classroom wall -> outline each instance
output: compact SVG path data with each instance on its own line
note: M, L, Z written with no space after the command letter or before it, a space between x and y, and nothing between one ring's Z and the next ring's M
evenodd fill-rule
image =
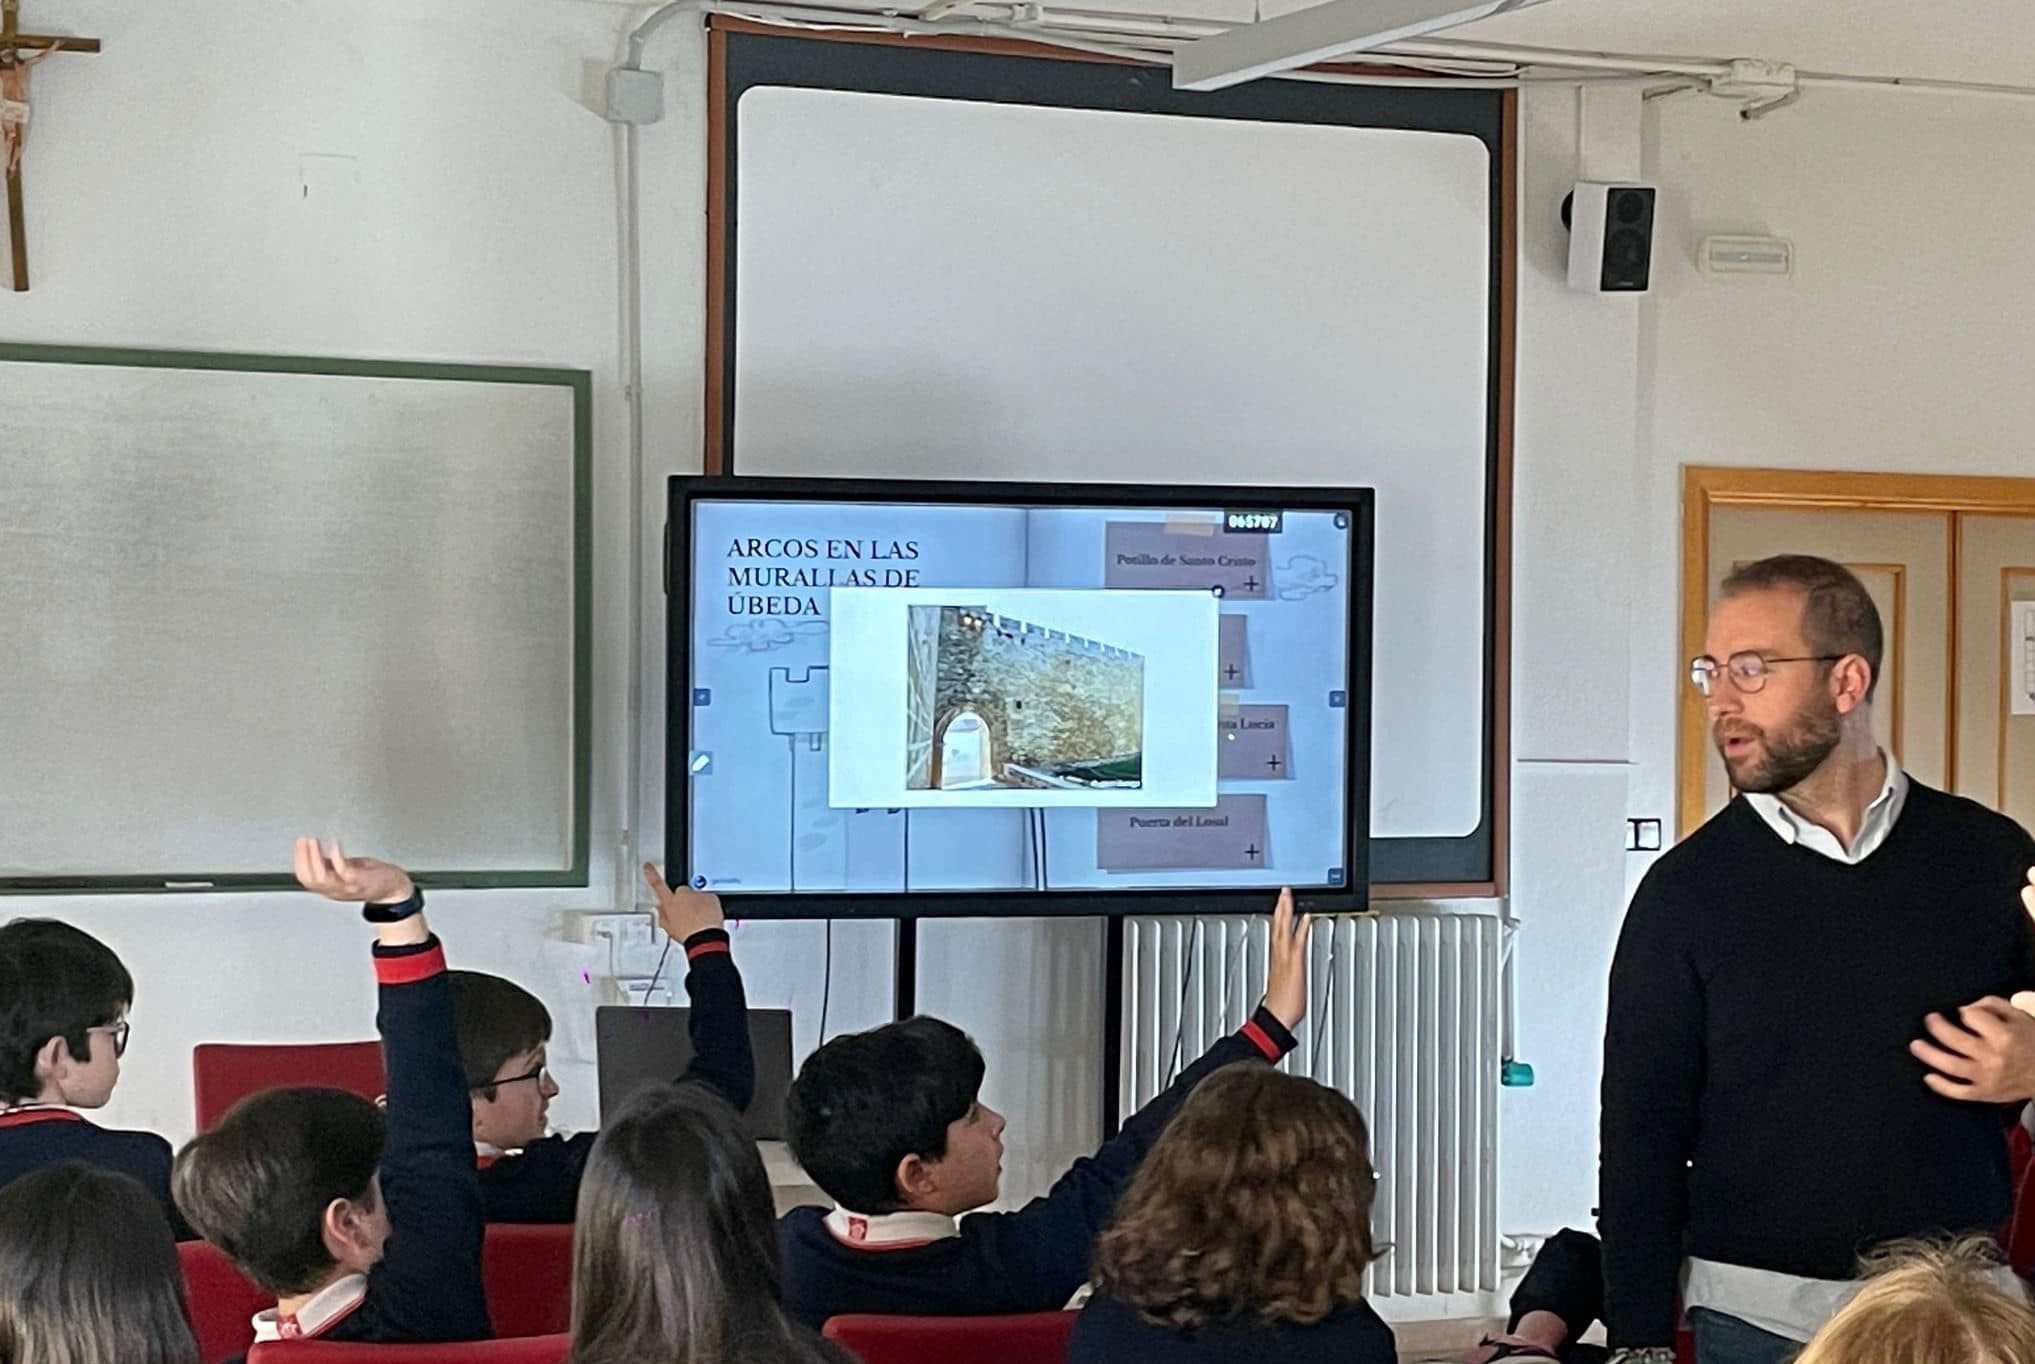
M2017 442L2035 395L2018 372L2031 284L2012 241L2031 194L2023 161L2035 115L2018 104L1824 92L1755 125L1702 98L1642 109L1637 94L1538 90L1523 96L1514 604L1513 878L1521 1053L1539 1080L1505 1098L1503 1229L1538 1234L1588 1217L1604 974L1625 896L1645 860L1620 851L1626 814L1671 818L1678 467L1684 460L2035 474ZM364 0L343 10L269 0L221 0L191 12L78 0L64 24L108 39L104 56L58 60L39 71L28 181L37 292L0 298L0 337L13 340L523 361L590 367L597 391L595 886L581 892L445 893L432 908L458 962L532 981L561 1017L562 1123L589 1122L594 1104L584 1026L589 959L554 941L561 911L613 904L624 803L627 459L621 396L616 134L587 107L630 9L555 0ZM365 1036L372 1008L362 929L346 910L293 895L12 899L0 913L60 914L108 938L137 969L136 1038L109 1121L188 1133L188 1048L197 1041ZM922 938L920 1002L974 1030L990 1055L990 1100L1012 1113L1010 1192L1029 1193L1094 1138L1099 931L1091 923L939 924ZM669 72L669 118L644 132L646 410L644 527L655 544L664 474L698 468L704 236L704 43L677 23L657 37L651 61ZM1656 293L1646 301L1569 294L1555 205L1581 171L1600 178L1646 173L1662 185ZM737 940L756 1003L795 1006L809 1041L828 952L822 926L744 924ZM889 1010L888 926L843 924L834 930L830 1030L867 1025ZM1700 232L1766 229L1795 238L1803 269L1792 281L1708 280L1690 264ZM652 710L644 727L646 809L657 810L661 603L644 562Z

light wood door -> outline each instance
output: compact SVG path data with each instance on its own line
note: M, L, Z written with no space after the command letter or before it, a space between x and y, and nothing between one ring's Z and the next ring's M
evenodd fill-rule
M2008 815L2027 827L2035 827L2035 644L2029 616L2035 613L2035 517L2004 515L1967 515L1960 519L1959 578L1959 669L1955 790Z
M1717 584L1735 567L1777 553L1815 554L1844 564L1859 576L1878 607L1887 639L1874 706L1875 735L1917 779L1939 787L1946 782L1951 752L1950 705L1952 608L1949 567L1953 517L1947 513L1740 507L1714 509L1709 516L1709 603L1717 601ZM1721 808L1730 797L1729 782L1713 745L1705 744L1704 806L1698 821ZM2028 736L2030 770L2035 773L2035 728Z

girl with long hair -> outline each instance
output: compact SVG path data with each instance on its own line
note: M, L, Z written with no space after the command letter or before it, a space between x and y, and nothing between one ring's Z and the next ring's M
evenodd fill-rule
M701 1084L656 1086L635 1096L601 1132L590 1154L579 1195L575 1235L570 1364L848 1364L849 1357L785 1315L782 1306L772 1196L762 1160L732 1107Z

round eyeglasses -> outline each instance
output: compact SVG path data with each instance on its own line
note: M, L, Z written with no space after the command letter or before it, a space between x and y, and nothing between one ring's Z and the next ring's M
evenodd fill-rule
M1742 694L1755 694L1763 689L1774 665L1798 662L1834 662L1847 655L1827 655L1768 657L1751 650L1733 654L1721 664L1712 656L1704 655L1691 660L1688 670L1691 683L1704 698L1713 695L1720 677L1728 677L1734 688Z

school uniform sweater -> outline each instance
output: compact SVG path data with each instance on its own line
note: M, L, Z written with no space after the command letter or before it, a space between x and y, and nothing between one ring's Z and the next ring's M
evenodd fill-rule
M0 1115L0 1188L26 1174L72 1159L128 1175L141 1182L160 1203L178 1240L196 1239L172 1200L169 1184L173 1156L168 1140L152 1132L101 1128L71 1109L56 1107L31 1107Z
M952 1315L1031 1312L1061 1308L1086 1280L1094 1241L1109 1220L1121 1190L1193 1087L1223 1066L1254 1059L1277 1061L1295 1045L1291 1034L1262 1006L1240 1032L1217 1042L1167 1089L1136 1114L1092 1157L1079 1160L1046 1194L1013 1213L971 1213L927 1240L858 1241L840 1231L844 1221L855 1228L874 1220L812 1208L794 1209L778 1221L787 1312L816 1328L832 1316L849 1313Z
M391 1228L383 1258L363 1279L334 1285L296 1318L256 1317L257 1337L308 1338L349 1342L420 1343L487 1339L491 1334L482 1275L484 1211L473 1155L470 1103L456 1038L454 996L442 948L435 936L424 944L373 949L380 994L377 1024L384 1046L388 1123L378 1177Z
M1734 802L1653 866L1635 895L1620 936L1611 978L1603 1089L1600 1193L1607 1323L1614 1348L1672 1344L1678 1276L1684 1256L1813 1279L1851 1278L1861 1253L1889 1240L1934 1232L1991 1231L2006 1221L2010 1200L2003 1110L1934 1095L1907 1044L1924 1033L1924 1016L2035 986L2035 933L2018 897L2035 845L2017 824L1974 803L1912 782L1901 815L1877 850L1851 865L1777 838L1746 799Z
M683 944L689 965L685 984L690 1007L688 1030L695 1056L677 1081L705 1083L723 1095L738 1111L746 1110L754 1097L755 1075L744 986L730 949L730 935L723 929L705 929L688 937ZM580 1183L598 1131L545 1137L516 1152L482 1161L479 1176L488 1222L568 1223L574 1220Z
M1240 1364L1397 1364L1398 1355L1394 1333L1366 1302L1358 1301L1311 1325L1284 1323L1268 1325L1254 1318L1213 1323L1188 1331L1152 1323L1120 1301L1098 1294L1083 1308L1071 1338L1066 1364Z

